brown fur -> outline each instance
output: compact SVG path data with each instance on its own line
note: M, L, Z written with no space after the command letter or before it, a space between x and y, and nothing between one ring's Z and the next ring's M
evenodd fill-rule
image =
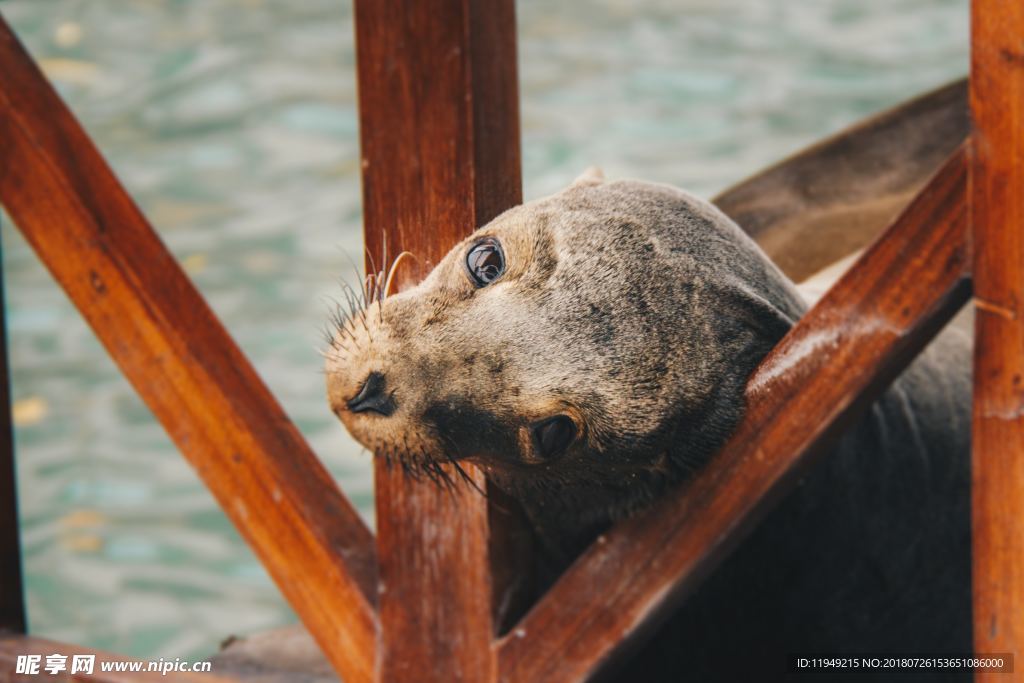
M327 366L330 403L354 436L377 454L426 472L443 457L472 460L522 502L543 544L542 558L554 574L607 523L633 512L703 465L731 432L744 411L744 384L752 371L806 308L791 283L735 224L708 204L670 187L633 181L605 182L591 175L551 197L510 210L455 247L421 285L379 302L341 324ZM970 651L969 484L969 343L949 329L904 373L796 491L781 504L686 604L628 669L635 680L775 680L783 678L786 653L891 652L950 654ZM477 289L464 266L468 250L484 235L500 239L509 268L497 282ZM580 435L560 457L542 458L530 436L530 424L556 414L570 416ZM384 374L396 408L392 414L352 413L346 406L371 371ZM963 678L963 672L942 672L950 679Z
M364 317L350 318L336 336L327 366L330 404L354 436L371 451L418 469L447 455L481 464L494 480L533 507L542 506L581 529L628 514L703 463L725 439L741 413L743 383L757 359L779 339L800 312L798 296L749 238L708 204L670 187L631 181L608 183L587 175L557 195L510 210L456 246L420 286L371 304ZM498 237L505 250L508 271L493 285L477 289L464 267L466 251L483 236ZM548 462L535 453L528 425L558 413L571 417L580 436L565 454ZM382 372L398 407L392 416L352 412L345 405L371 371Z

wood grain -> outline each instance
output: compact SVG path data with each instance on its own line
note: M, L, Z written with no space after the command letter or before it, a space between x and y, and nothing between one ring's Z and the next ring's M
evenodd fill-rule
M372 678L376 626L372 603L376 584L373 539L362 521L111 172L84 132L5 25L0 22L0 201L143 399L193 466L347 682L354 683Z
M872 116L793 155L722 192L712 201L756 240L774 262L796 283L871 243L900 214L945 161L963 143L970 129L967 81L962 79Z
M3 277L0 270L0 632L24 633L27 626L25 608L20 545L19 520L15 457L10 395L10 384Z
M717 565L798 478L833 437L863 410L925 345L969 296L965 155L958 151L893 226L789 333L755 371L747 387L747 413L721 453L679 494L665 499L648 513L619 524L590 548L499 645L500 680L510 682L585 680L608 668L653 630Z
M401 270L398 284L405 285L425 274L457 241L501 211L521 202L514 7L512 0L359 0L355 3L362 152L365 238L369 252L379 264L385 240L392 255L404 250L414 253L418 267ZM509 582L495 583L490 570L489 555L500 567L516 560L513 548L493 545L487 501L448 470L456 484L449 493L428 481L416 482L378 461L376 471L381 634L378 681L486 681L495 678L491 646L497 621L491 607L518 600L513 572L499 571ZM477 487L486 486L480 472L466 465Z
M165 683L233 683L234 679L216 675L213 671L209 673L170 673L163 675L158 672L101 672L101 662L129 662L137 660L100 651L29 636L0 636L0 683L33 683L39 680L88 683L155 683L161 681ZM70 663L72 655L96 655L93 674L77 673L72 675L66 671L55 675L44 672L34 675L16 674L17 656L22 655L41 655L43 664L48 654L59 654L67 656Z
M1014 652L1024 655L1024 535L1020 524L1024 517L1024 304L1024 44L1024 4L995 0L974 0L972 7L972 46L971 101L975 127L972 146L970 208L974 250L976 325L974 372L973 461L972 465L974 637L977 653ZM1006 680L1005 676L978 673L977 680Z

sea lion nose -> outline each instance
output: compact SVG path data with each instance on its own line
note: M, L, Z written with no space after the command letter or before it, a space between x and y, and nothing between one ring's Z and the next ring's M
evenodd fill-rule
M356 396L349 400L346 404L350 411L355 413L368 412L375 412L386 417L391 415L396 408L392 393L387 393L385 378L381 372L373 371L367 377Z

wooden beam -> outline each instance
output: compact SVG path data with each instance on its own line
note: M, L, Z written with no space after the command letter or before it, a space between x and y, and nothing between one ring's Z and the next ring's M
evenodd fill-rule
M382 255L385 239L392 256L403 249L415 254L419 268L402 269L399 285L404 286L424 275L458 241L501 211L521 202L514 0L357 0L355 5L363 172L365 237L369 254ZM511 590L511 585L495 585L488 560L491 537L487 501L450 471L455 485L450 493L428 482L416 482L379 461L376 467L376 498L381 591L379 599L381 627L378 681L493 681L494 667L491 645L497 620L492 613L493 591ZM477 487L486 486L481 471L465 466ZM509 561L510 548L495 548L499 565Z
M20 545L19 520L14 441L11 410L9 364L6 328L5 302L2 271L0 269L0 632L25 633L27 626Z
M338 670L351 683L372 678L376 626L372 603L376 584L373 539L364 524L114 176L89 139L2 20L0 23L0 201L127 377L208 486Z
M978 653L1015 652L1024 656L1024 121L1024 4L997 0L973 0L972 7L971 101L975 127L970 170L970 209L974 250L976 325L974 367L973 466L973 592L975 649ZM998 675L978 673L977 680L997 680Z
M169 672L165 675L157 671L140 671L102 672L103 663L130 665L138 660L105 652L29 636L0 636L0 683L17 683L38 680L85 683L191 683L234 683L235 679L218 676L213 673L197 673ZM16 674L17 658L23 655L40 655L42 666L46 665L46 655L57 654L66 656L69 669L55 674L50 674L41 668L41 674ZM91 655L95 657L92 673L77 672L70 674L70 664L74 655ZM145 668L150 662L140 662Z
M680 494L667 498L647 514L623 522L587 550L531 612L499 643L499 667L502 682L584 681L631 650L712 570L781 496L792 487L824 445L864 409L925 345L969 296L965 198L966 160L959 151L888 231L774 349L753 374L747 388L747 413L721 453Z

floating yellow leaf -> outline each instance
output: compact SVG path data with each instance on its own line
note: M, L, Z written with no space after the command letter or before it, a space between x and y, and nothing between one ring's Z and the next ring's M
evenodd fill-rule
M14 402L12 409L13 422L17 426L27 426L35 424L44 419L48 413L49 409L47 401L41 397L29 397Z
M207 255L204 253L196 253L185 257L182 261L182 265L186 272L191 275L195 275L205 269L208 261Z
M97 552L103 547L103 538L93 535L74 535L60 538L60 544L67 549L76 552Z
M70 529L77 529L100 526L107 520L106 516L98 510L88 509L77 509L60 518L58 523L62 527Z
M69 21L58 24L54 34L54 38L57 45L63 48L70 48L76 46L81 40L83 31L80 25L74 22Z
M76 60L59 58L45 58L40 60L39 64L47 77L52 80L82 85L87 85L93 82L98 72L97 66L93 63Z

